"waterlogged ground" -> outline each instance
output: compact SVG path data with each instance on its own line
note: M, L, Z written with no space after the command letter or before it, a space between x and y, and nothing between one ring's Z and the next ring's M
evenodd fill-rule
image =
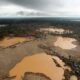
M70 70L70 67L66 66L64 66L65 64L59 57L55 56L51 56L46 54L42 49L37 46L40 44L47 44L49 46L54 46L54 49L56 49L56 51L65 56L67 55L71 55L72 53L72 55L77 57L80 58L80 48L79 44L76 44L77 40L73 38L63 37L58 36L54 36L48 35L46 39L47 40L36 40L28 42L26 42L26 38L9 38L5 39L2 41L0 41L0 46L4 46L5 47L13 45L19 42L21 43L23 44L19 44L14 48L9 48L9 47L0 51L0 76L5 76L3 75L9 74L10 77L15 76L16 76L13 80L22 80L22 76L23 77L25 72L42 73L49 77L53 80L60 80L64 79L64 71L66 68ZM55 62L56 59L56 62L62 67L58 67ZM21 42L25 42L23 43ZM3 80L2 78L1 80Z

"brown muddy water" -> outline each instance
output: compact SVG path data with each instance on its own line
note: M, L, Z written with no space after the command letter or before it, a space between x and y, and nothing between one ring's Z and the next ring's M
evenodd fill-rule
M38 54L31 56L25 57L22 61L18 63L10 70L9 75L10 77L15 76L17 76L13 79L11 80L22 80L22 76L23 77L25 72L31 72L38 73L42 73L50 78L52 79L50 80L62 80L64 77L64 71L66 68L67 66L64 66L65 62L64 64L63 61L58 58L59 57L47 55L46 53L40 53L42 54ZM56 66L56 64L53 59L55 59L56 60L58 64L60 64L61 67ZM67 69L71 69L69 68L67 68Z
M11 46L15 44L24 42L25 41L29 41L30 39L31 38L19 37L15 37L9 38L11 37L8 37L4 38L4 39L0 41L0 47L4 47L3 48Z
M73 49L77 47L77 45L72 42L76 42L77 40L73 38L60 37L57 37L57 39L55 43L54 41L54 46L59 47L63 49L68 49L66 50L70 49L69 50Z

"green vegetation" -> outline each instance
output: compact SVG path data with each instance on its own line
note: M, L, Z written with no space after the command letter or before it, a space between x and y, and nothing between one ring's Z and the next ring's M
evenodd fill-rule
M4 38L6 36L23 36L34 35L35 29L34 29L29 26L26 25L28 24L11 24L13 25L9 25L6 27L0 27L0 38Z

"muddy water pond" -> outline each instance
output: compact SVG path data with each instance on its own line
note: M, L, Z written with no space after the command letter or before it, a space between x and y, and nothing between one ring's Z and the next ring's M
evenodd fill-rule
M63 65L66 63L62 63L64 62L57 57L48 55L45 53L39 53L41 54L37 54L32 56L25 57L22 61L18 63L10 70L9 75L10 77L15 76L17 76L13 79L11 80L22 80L22 76L23 77L25 72L28 72L41 73L49 77L50 78L52 79L50 80L62 80L64 77L64 70L65 68L63 67L67 67ZM61 67L56 66L56 63L54 61L55 59L57 63L60 64Z
M15 44L24 42L25 41L29 41L30 39L29 38L21 37L11 37L13 38L9 37L8 37L4 38L4 39L0 41L0 47L4 47L3 48L11 46Z
M73 49L77 47L77 45L73 43L77 41L76 39L72 38L61 37L57 37L57 39L55 43L54 41L54 46L59 47L63 49Z

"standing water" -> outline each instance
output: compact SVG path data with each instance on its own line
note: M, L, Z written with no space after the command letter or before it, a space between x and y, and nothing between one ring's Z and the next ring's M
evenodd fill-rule
M25 57L22 61L17 64L16 65L13 69L11 69L9 73L10 77L15 76L17 76L13 79L11 80L22 80L21 76L22 77L23 77L25 72L31 72L38 73L42 73L50 78L52 79L50 80L62 80L64 76L62 75L64 75L64 71L63 67L60 67L56 66L56 64L53 59L54 58L57 62L61 64L61 66L64 66L63 63L58 57L56 58L52 56L48 55L45 53L39 53L41 54L37 54L32 56Z

